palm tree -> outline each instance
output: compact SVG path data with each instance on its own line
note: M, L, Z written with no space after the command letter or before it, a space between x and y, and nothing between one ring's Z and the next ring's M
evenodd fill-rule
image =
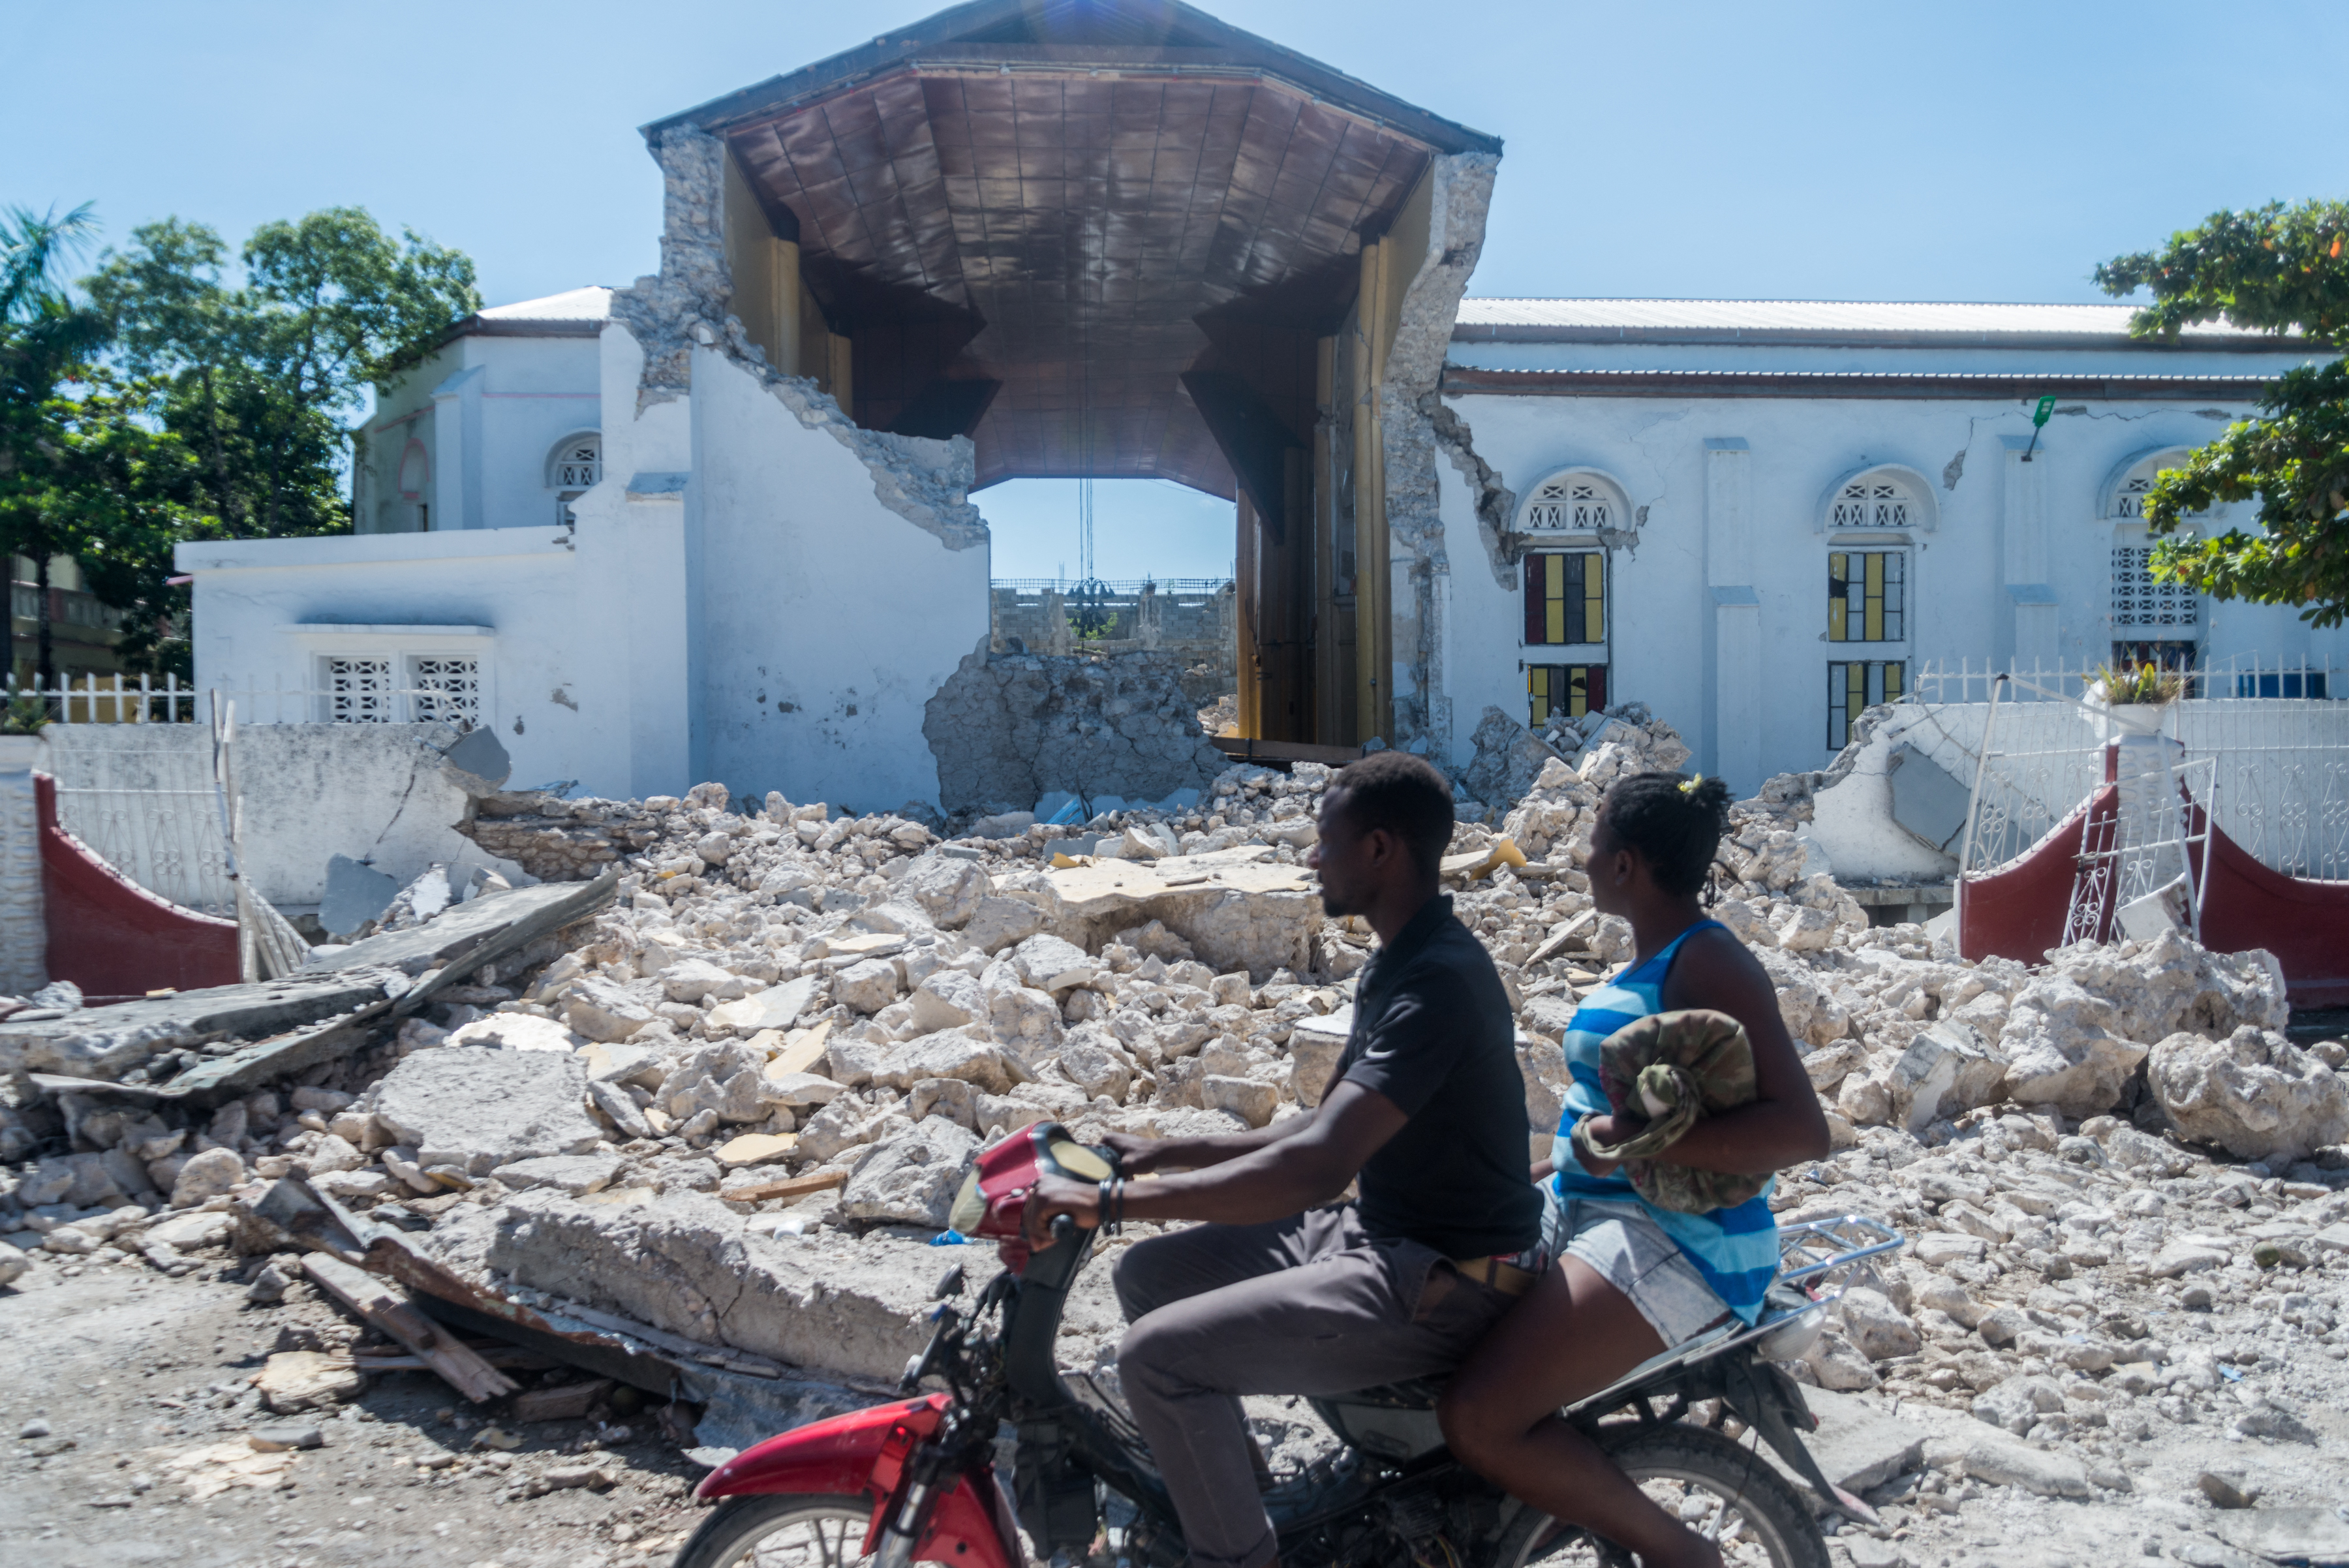
M92 207L87 202L62 216L12 207L0 215L0 566L21 553L35 562L39 628L36 677L43 685L54 682L48 562L55 552L44 500L54 444L43 439L44 410L62 382L108 338L108 324L101 315L72 301L60 278L66 262L85 249L98 229ZM0 570L9 602L0 608L0 681L14 672L12 569Z

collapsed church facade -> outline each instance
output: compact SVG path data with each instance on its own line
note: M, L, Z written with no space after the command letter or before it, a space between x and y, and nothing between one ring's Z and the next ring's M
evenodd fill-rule
M2276 608L2210 605L2148 577L2136 500L2158 470L2251 410L2260 382L2308 358L2292 343L2214 327L2162 345L2128 339L2126 307L1466 299L1500 166L1501 143L1178 5L979 2L645 128L665 181L660 271L631 286L481 313L385 398L360 443L354 537L182 545L195 585L198 677L262 722L443 717L496 727L521 779L574 779L595 795L676 794L700 779L872 810L1022 808L1056 788L1150 801L1216 771L1174 659L1143 651L1104 660L989 647L989 535L974 493L1009 477L1165 477L1236 504L1237 725L1243 737L1345 748L1377 738L1464 765L1487 708L1523 721L1645 701L1740 791L1833 757L1861 710L1911 687L1922 664L2327 662L2343 646Z

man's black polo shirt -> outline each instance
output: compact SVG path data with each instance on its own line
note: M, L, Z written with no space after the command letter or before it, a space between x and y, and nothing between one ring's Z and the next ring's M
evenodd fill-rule
M1530 1178L1527 1110L1514 1048L1515 1023L1501 980L1483 944L1454 918L1449 896L1433 897L1365 970L1358 985L1352 1030L1331 1082L1351 1081L1392 1099L1411 1119L1363 1165L1359 1178L1361 1219L1371 1235L1412 1239L1456 1259L1512 1254L1536 1244L1540 1228L1541 1199Z

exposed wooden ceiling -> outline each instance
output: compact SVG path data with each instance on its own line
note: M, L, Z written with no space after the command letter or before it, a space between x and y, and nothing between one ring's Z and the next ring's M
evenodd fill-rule
M981 485L1017 476L1164 477L1230 497L1233 474L1179 379L1210 352L1207 322L1330 331L1352 296L1361 240L1381 234L1436 151L1496 144L1181 5L1020 4L999 0L947 12L892 38L681 116L723 136L779 228L798 231L804 278L856 349L857 418L885 429L929 389L925 407L984 409L973 431ZM938 379L1000 382L994 396L939 400Z

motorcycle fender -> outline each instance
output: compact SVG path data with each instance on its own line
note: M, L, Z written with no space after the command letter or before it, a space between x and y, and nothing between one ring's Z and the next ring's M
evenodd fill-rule
M874 1475L893 1434L902 1428L916 1440L934 1433L942 1420L947 1396L934 1396L854 1411L784 1432L746 1450L717 1468L698 1486L696 1496L707 1500L740 1495L780 1493L851 1494L876 1490L885 1497L895 1489L897 1476L895 1464L885 1478Z
M740 1453L705 1477L695 1495L706 1500L756 1494L867 1494L875 1500L867 1548L897 1493L905 1458L916 1443L936 1431L949 1397L935 1396L852 1412L783 1433ZM915 1561L954 1564L957 1568L1021 1568L1016 1529L989 1468L982 1466L940 1493L931 1511L929 1528L913 1555Z

